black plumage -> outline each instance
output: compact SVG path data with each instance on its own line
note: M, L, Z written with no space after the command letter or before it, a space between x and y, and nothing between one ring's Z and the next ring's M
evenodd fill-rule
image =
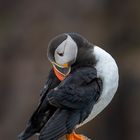
M97 72L94 66L95 61L94 60L94 56L92 56L90 52L88 56L88 57L84 55L83 54L88 54L90 48L91 48L90 43L89 46L87 41L85 41L81 43L80 40L82 40L83 41L81 37L77 39L74 34L68 34L74 39L81 49L83 51L78 51L78 56L76 62L72 65L72 69L70 74L63 81L59 81L55 75L53 70L50 71L47 81L41 94L41 97L40 102L37 108L31 117L29 121L25 130L20 134L19 139L20 140L25 140L31 136L36 133L40 133L39 138L39 140L56 140L62 136L68 133L71 133L75 126L83 122L89 115L92 109L100 96L102 89L102 81L98 78L97 77ZM85 46L84 47L81 46L84 42ZM88 45L87 50L82 48L86 48ZM65 38L63 37L62 41ZM83 55L83 57L79 56Z
M102 84L101 85L101 80L97 78L97 75L96 70L93 66L83 67L85 66L77 68L76 68L65 80L60 83L61 82L57 80L52 70L49 76L48 80L43 91L43 95L42 96L41 101L37 109L33 114L25 130L20 136L20 140L24 140L31 136L35 133L39 133L40 131L40 135L39 139L41 140L45 140L45 139L49 140L53 139L54 140L59 138L59 137L71 132L75 126L83 122L87 117L90 114L91 110L98 99L100 95ZM57 85L57 89L53 89L56 87Z
M51 70L49 74L46 82L40 95L40 97L41 95L40 102L37 108L34 112L29 120L27 125L25 129L18 137L20 140L25 140L30 137L36 133L39 133L42 128L45 124L48 119L50 118L56 109L56 108L50 105L48 101L46 101L46 96L47 94L50 90L55 88L60 82L55 75L53 70Z

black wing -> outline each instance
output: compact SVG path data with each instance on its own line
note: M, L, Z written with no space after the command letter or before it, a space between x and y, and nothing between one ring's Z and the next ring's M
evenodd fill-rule
M73 128L78 124L85 120L91 111L94 105L98 99L100 95L102 88L102 82L97 77L96 69L93 67L85 67L76 70L63 81L60 84L56 89L49 92L46 100L49 100L49 103L54 106L58 108L58 109L45 125L45 126L41 131L40 136L40 140L46 140L44 139L51 140L56 140L62 136L72 131Z
M21 140L25 140L34 134L38 132L39 132L46 122L50 117L56 109L55 107L50 106L50 105L47 100L44 100L46 96L49 91L57 86L60 82L55 75L53 71L54 70L51 70L48 76L47 82L45 84L43 89L41 93L41 97L40 102L37 108L34 112L29 120L29 121L24 131L19 135L19 139Z
M45 125L41 131L40 133L39 140L57 140L62 136L66 134L71 133L76 124L78 124L80 119L80 113L79 111L75 111L75 112L71 110L57 109L57 110L47 123Z
M48 93L47 97L49 101L50 104L55 106L58 107L63 108L80 109L87 106L87 104L91 103L92 102L96 102L98 99L100 95L102 89L102 85L101 80L97 78L97 73L95 68L93 67L83 67L79 69L78 69L71 74L65 80L61 82L57 88L57 89L52 90Z

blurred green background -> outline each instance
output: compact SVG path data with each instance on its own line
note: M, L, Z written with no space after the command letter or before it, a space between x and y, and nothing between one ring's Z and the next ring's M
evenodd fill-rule
M97 140L140 140L140 1L138 0L39 0L0 0L0 140L13 140L17 139L17 136L25 126L26 123L33 111L37 106L39 99L39 95L51 66L46 57L47 46L50 39L59 34L65 32L77 32L86 37L88 40L110 52L116 60L119 66L120 78L119 88L118 91L110 105L91 122L79 129L79 132ZM29 140L38 140L35 136Z

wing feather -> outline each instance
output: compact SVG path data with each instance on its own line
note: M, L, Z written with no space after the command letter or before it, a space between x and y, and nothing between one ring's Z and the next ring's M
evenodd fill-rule
M71 132L76 125L77 124L79 123L80 118L80 114L77 110L77 112L69 111L71 110L66 110L58 109L55 113L46 124L42 130L41 131L39 138L39 140L53 140L51 139L55 140L66 134Z
M23 140L25 140L30 137L34 134L40 131L45 124L46 122L50 117L53 113L55 109L53 108L55 107L50 106L49 102L46 100L45 99L45 98L49 91L57 86L60 82L56 77L53 71L54 70L51 70L48 76L48 78L41 93L41 97L40 102L37 108L33 113L29 120L27 125L25 129L18 137L18 139Z
M81 68L75 71L58 86L56 90L52 90L48 93L47 98L48 99L50 104L56 107L61 108L81 109L86 107L87 105L91 103L95 103L98 99L100 95L102 87L102 83L99 81L102 81L98 78L97 77L97 73L95 68L93 67L83 67L85 68Z

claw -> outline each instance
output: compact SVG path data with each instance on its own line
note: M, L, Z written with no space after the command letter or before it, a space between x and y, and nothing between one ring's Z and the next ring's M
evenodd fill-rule
M72 134L67 134L66 137L67 140L86 140L86 137L82 135L78 134L77 134L74 132L70 133Z

